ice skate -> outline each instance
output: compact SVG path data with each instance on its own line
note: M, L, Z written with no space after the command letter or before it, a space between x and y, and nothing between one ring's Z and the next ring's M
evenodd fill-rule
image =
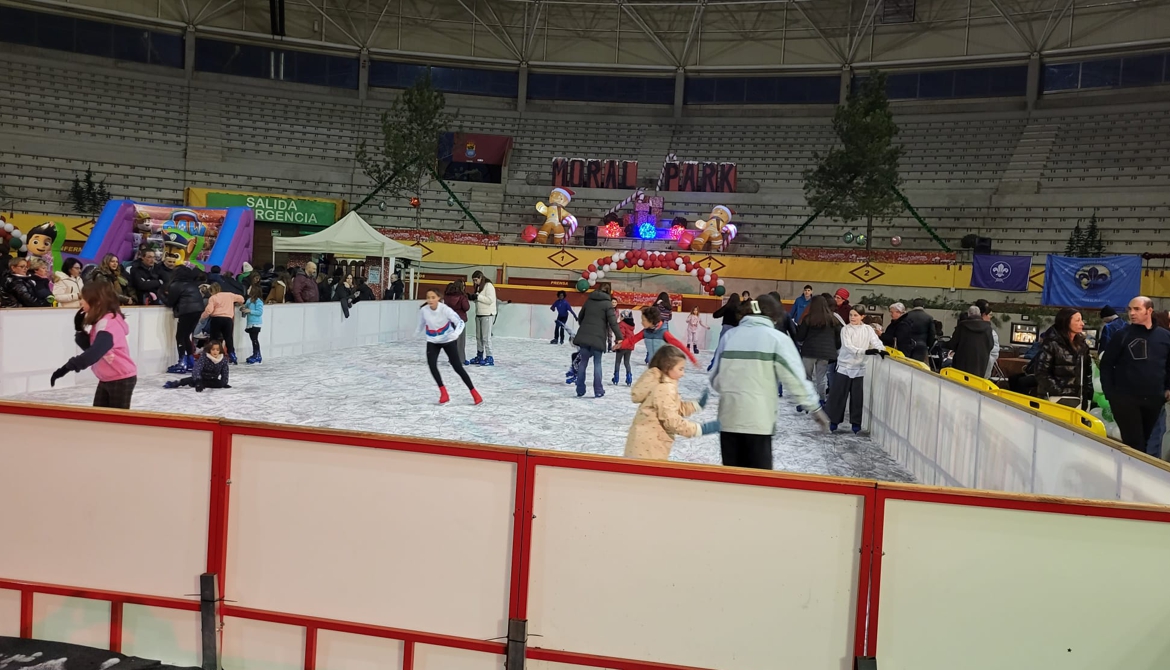
M494 366L494 359L492 356L488 356L479 364L482 366Z
M238 365L238 362L237 357L235 352L230 352L229 355L230 363L233 365Z
M474 402L474 406L483 403L483 398L477 390L473 388L470 392Z
M851 425L852 429L853 434L858 434L862 431L862 426L859 424L853 424Z
M167 374L187 374L192 370L188 369L182 360L181 361L167 368Z
M446 404L450 400L448 392L444 385L440 387L439 386L440 394L439 404Z
M627 372L626 376L625 383L628 387L632 385L632 373L628 372Z
M468 365L481 365L483 360L483 352L477 352L477 355L469 361L464 364Z

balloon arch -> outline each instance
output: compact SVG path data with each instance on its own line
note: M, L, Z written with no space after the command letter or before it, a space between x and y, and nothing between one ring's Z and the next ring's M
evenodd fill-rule
M674 251L665 252L661 251L631 250L600 257L583 271L576 285L577 290L582 292L586 291L609 273L629 268L637 267L647 269L669 269L695 277L700 281L704 294L722 296L726 291L723 280L709 268L704 268L693 262L689 255L682 255Z

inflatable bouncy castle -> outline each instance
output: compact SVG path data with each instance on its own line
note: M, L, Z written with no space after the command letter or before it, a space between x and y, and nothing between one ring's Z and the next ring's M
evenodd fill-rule
M127 200L111 200L104 208L78 257L85 263L96 263L109 252L123 261L134 259L137 250L145 247L160 251L168 265L191 264L201 268L220 266L225 273L235 274L242 270L242 264L251 259L254 227L254 210L248 207L208 208L145 204Z

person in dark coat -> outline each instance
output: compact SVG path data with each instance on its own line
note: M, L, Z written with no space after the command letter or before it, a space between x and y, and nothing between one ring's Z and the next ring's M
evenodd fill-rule
M788 311L782 309L782 313L775 321L776 329L785 334L795 341L798 329L798 325L793 319ZM780 294L774 291L767 294L776 300L782 307L783 303Z
M1165 402L1170 401L1170 331L1159 327L1153 321L1153 303L1147 296L1137 296L1128 305L1129 324L1114 334L1100 360L1100 381L1125 444L1139 451L1145 451Z
M209 282L219 285L222 291L236 294L246 298L247 296L247 287L229 274L223 274L220 266L212 266L208 275Z
M1083 336L1084 323L1081 313L1074 308L1061 308L1056 316L1053 330L1043 341L1037 360L1035 371L1039 397L1062 404L1087 409L1093 393L1092 368L1088 347Z
M202 272L194 268L186 266L178 266L174 271L167 292L166 304L171 307L177 319L176 342L179 359L177 364L168 368L168 372L174 374L184 374L190 372L194 365L194 348L192 337L205 306L205 299L199 287L205 278Z
M387 295L387 299L392 300L404 300L404 295L405 285L401 278L395 274L391 276L391 283Z
M902 350L904 354L919 361L926 362L930 349L935 345L936 337L933 317L925 311L925 299L917 298L912 301L912 309L901 318L906 322L902 328L908 343L909 351Z
M291 302L302 303L314 303L319 301L318 285L308 273L316 274L316 265L309 261L303 268L289 268L295 273L292 278L292 284L290 288Z
M585 375L591 358L594 365L594 380L593 384L595 397L601 397L605 394L602 379L601 361L606 348L608 331L613 333L616 347L623 340L617 317L612 304L611 286L610 282L599 282L580 310L578 319L579 329L572 343L580 348L580 354L576 379L577 397L585 396Z
M376 299L372 290L369 286L365 278L357 276L354 280L353 302L355 304L361 301L372 301Z
M841 319L843 325L849 323L850 318L849 313L853 306L849 303L850 292L843 288L838 288L832 297L834 302L831 308Z
M896 349L905 355L911 358L914 347L913 339L909 335L909 323L906 319L906 311L903 303L897 302L890 305L889 309L891 320L880 336L880 339L885 346Z
M277 280L278 271L270 261L263 266L264 267L260 273L262 297L267 299L273 285Z
M468 312L470 308L470 303L466 291L466 285L463 279L457 279L447 285L442 301L457 314L466 325L468 319ZM470 365L470 361L466 357L466 327L457 338L457 348L460 359L464 361L464 365Z
M29 263L25 258L10 258L8 264L9 272L5 274L0 284L0 307L10 308L17 307L46 307L49 303L38 300L33 289L33 282L27 275Z
M841 345L841 325L827 299L822 294L813 297L798 327L796 340L801 344L800 351L807 378L812 382L823 404L825 398L825 394L830 364L836 362L838 351Z
M951 367L975 376L982 377L986 372L993 346L992 328L991 323L983 320L978 306L972 306L968 309L967 318L960 320L947 346L949 350L955 351Z
M149 249L142 252L140 258L134 261L128 271L130 285L137 297L136 302L141 305L156 304L162 301L164 281L159 273L154 250Z

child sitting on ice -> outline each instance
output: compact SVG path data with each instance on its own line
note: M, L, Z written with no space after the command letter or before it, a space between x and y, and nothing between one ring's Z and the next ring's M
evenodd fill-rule
M692 437L720 432L719 421L712 421L701 424L683 419L705 407L709 394L705 390L698 401L681 401L678 390L678 382L684 376L685 368L684 351L673 346L666 346L657 350L647 369L632 388L631 399L639 406L627 437L624 455L630 458L668 460L675 436Z
M229 359L225 356L225 352L222 342L218 340L211 340L205 346L201 355L195 361L193 372L190 377L166 382L164 388L172 389L187 386L193 386L197 392L201 392L206 388L232 388L228 383L229 375Z

